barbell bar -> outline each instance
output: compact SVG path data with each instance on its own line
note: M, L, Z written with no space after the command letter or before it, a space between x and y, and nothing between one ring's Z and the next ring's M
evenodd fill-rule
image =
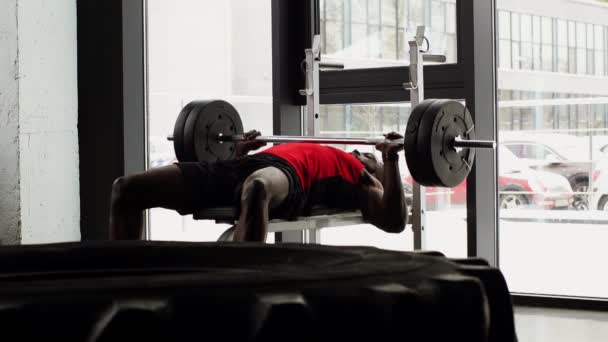
M464 181L472 169L476 149L491 149L497 147L494 141L475 139L475 131L472 117L465 105L453 100L429 99L424 101L412 109L403 138L396 141L404 147L407 165L413 180L424 186L454 187ZM244 131L240 115L232 105L227 102L218 100L192 102L185 106L179 115L174 128L173 140L176 156L180 162L190 162L219 161L234 158L236 151L236 143L244 140ZM389 141L384 138L314 137L292 136L259 136L254 139L270 143L306 143L356 145L373 145Z
M332 137L316 137L294 136L259 136L254 139L268 143L296 143L300 142L305 143L330 144L359 145L376 145L383 142L396 143L404 146L404 139L389 140L382 138L354 138ZM496 145L495 141L485 140L469 140L459 139L456 136L453 143L453 148L465 148L494 149ZM234 135L232 136L219 133L217 139L221 142L239 142L245 140L244 135ZM174 136L168 136L167 141L174 141Z
M333 137L317 137L295 136L257 136L254 140L270 143L304 143L327 144L360 145L370 145L374 146L381 143L396 143L404 146L404 139L389 140L382 138L355 138ZM493 149L496 145L494 141L482 140L466 140L456 137L451 144L453 148L464 148ZM217 137L218 141L223 142L237 142L244 141L245 139L244 135L224 135L220 132Z

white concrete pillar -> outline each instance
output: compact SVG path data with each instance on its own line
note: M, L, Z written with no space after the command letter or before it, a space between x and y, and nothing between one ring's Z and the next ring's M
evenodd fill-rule
M80 239L80 217L77 116L77 69L76 0L2 0L0 4L0 244L22 244L76 241Z

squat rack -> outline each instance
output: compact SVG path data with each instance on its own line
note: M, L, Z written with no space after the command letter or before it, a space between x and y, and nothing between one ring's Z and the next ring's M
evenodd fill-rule
M312 48L305 50L305 89L300 90L300 94L306 97L306 108L303 112L303 136L318 136L320 131L318 123L320 108L319 75L321 63L321 51L320 38L318 34L313 37ZM412 109L424 100L424 61L443 63L446 59L446 56L426 54L422 47L426 39L424 26L418 26L415 38L408 42L410 59L409 72L409 82L403 84L404 90L409 91L411 107ZM413 204L420 204L413 207L411 213L411 220L414 237L414 250L420 250L425 248L425 233L424 229L426 224L425 214L426 210L425 188L414 182L413 187ZM325 228L324 223L331 223L327 219L327 215L309 217L301 219L305 222L317 222L309 226L304 223L304 227L311 227L302 232L301 236L295 236L295 242L291 240L294 236L281 240L285 242L320 243L320 229ZM334 227L355 224L362 224L363 220L359 215L356 220L352 214L340 216L332 221ZM346 218L345 222L341 222L341 218Z
M320 229L330 227L364 224L361 214L357 212L347 212L321 208L314 209L311 217L301 217L296 221L273 220L269 224L269 231L281 233L280 241L284 242L307 243L320 243ZM301 62L305 80L305 88L299 90L299 94L306 97L306 107L301 113L301 134L308 137L319 137L319 127L318 123L320 110L319 89L319 74L321 67L321 56L320 35L314 35L312 47L305 50L305 60ZM424 61L445 62L445 56L427 54L421 48L426 40L424 26L419 26L413 40L409 42L410 52L409 82L403 84L404 90L410 91L411 105L412 109L424 100ZM412 209L412 221L414 236L414 249L419 250L425 247L424 227L426 223L425 216L425 195L424 188L414 182L413 187L414 202L422 205L415 205ZM195 219L213 219L219 222L233 223L237 215L235 208L212 208L197 212L194 216ZM222 238L226 238L231 235L227 232Z

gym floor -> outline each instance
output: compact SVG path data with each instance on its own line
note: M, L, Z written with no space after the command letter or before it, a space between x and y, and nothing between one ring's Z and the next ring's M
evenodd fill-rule
M579 342L593 342L606 341L606 336L608 336L608 312L596 312L522 307L515 307L515 314L516 325L519 341L524 342L532 341L537 342L570 342L574 341Z

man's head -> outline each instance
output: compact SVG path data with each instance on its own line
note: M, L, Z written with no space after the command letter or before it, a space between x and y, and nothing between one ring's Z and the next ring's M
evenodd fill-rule
M356 158L364 165L366 170L379 180L382 182L382 178L384 175L384 164L380 161L378 161L374 153L366 152L362 153L355 149L351 154Z

